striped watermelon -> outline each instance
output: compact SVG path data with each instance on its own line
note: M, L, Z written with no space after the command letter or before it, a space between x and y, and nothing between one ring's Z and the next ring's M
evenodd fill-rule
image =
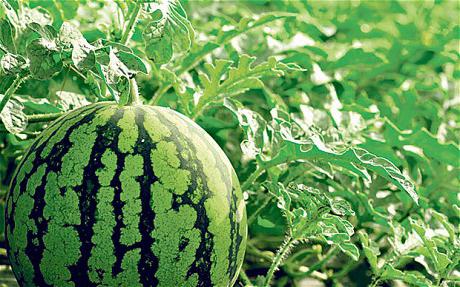
M113 103L99 103L73 111L55 122L30 146L13 178L6 207L6 234L9 258L16 276L21 286L174 286L233 286L243 259L247 233L245 206L238 180L230 163L223 152L207 133L187 118L167 108L143 106L119 106Z

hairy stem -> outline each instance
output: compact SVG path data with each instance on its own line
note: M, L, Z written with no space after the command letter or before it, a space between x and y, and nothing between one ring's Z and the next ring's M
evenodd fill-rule
M139 16L140 15L141 7L138 3L135 3L134 11L131 13L130 18L123 32L121 42L125 46L131 38L134 31L135 26Z
M294 240L291 236L288 236L281 246L276 255L274 260L271 265L269 270L265 278L264 287L269 287L274 274L282 262L282 261L286 255L289 251L292 244L293 244Z
M0 101L0 114L11 97L21 84L26 78L27 77L24 77L18 76L13 82L3 96Z
M135 105L141 105L142 103L142 102L139 96L138 90L138 86L136 81L135 78L131 78L130 81L130 98L128 102L129 103Z
M66 113L63 112L58 112L60 113L55 113L39 114L27 115L27 119L29 123L33 123L46 122L52 121L60 117Z

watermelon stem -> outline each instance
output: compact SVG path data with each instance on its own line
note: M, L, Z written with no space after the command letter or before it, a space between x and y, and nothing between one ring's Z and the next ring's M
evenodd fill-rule
M130 88L130 97L127 104L136 105L142 105L142 102L139 96L138 90L138 86L136 81L134 77L129 80Z
M59 112L57 113L51 113L37 114L27 115L28 124L29 123L35 123L52 121L60 117L66 113L62 112Z

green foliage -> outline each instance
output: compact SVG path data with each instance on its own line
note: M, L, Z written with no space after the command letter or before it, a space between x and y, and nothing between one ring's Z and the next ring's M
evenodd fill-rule
M130 100L133 87L131 78L136 77L144 103L168 106L192 118L212 135L231 159L247 197L250 233L240 285L329 286L454 286L459 283L459 239L460 207L458 194L460 177L459 142L460 28L458 22L460 9L456 1L349 1L244 1L240 2L178 1L29 1L2 0L0 7L0 141L0 197L4 195L18 161L32 140L51 120L72 109L96 101L115 100L123 104Z

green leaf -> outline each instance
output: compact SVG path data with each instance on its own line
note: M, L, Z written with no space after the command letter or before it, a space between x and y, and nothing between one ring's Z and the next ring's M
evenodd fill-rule
M3 0L3 1L7 6L8 9L11 9L14 10L17 14L19 10L19 5L20 5L18 1L19 0Z
M353 260L358 261L360 255L359 250L353 243L349 242L342 242L338 244L339 248L346 254L352 258Z
M26 70L28 66L25 58L20 55L10 54L12 53L5 53L1 58L0 62L0 66L5 74L14 75L16 75Z
M350 66L361 65L374 66L384 62L373 53L366 52L361 48L357 48L355 49L351 49L343 56L335 62L332 63L326 68L331 69L337 69Z
M30 112L35 113L40 113L44 114L49 113L56 113L61 112L61 110L55 106L50 103L48 99L44 98L35 98L31 96L25 95L20 95L22 96L17 98L24 106L24 108Z
M11 24L7 19L2 19L4 20L0 20L0 49L3 50L10 51L8 52L14 53L16 52L16 48L14 43L15 31L14 27Z
M71 50L71 58L74 65L80 70L88 70L94 67L96 62L95 47L88 43L81 33L76 27L69 23L65 22L61 27L59 34L59 40L62 45L67 48Z
M0 118L4 125L7 131L13 134L18 134L25 130L27 126L27 118L23 111L23 104L13 97L12 97L6 104L0 114ZM1 99L4 95L0 95Z
M269 13L258 16L249 18L247 17L242 18L233 30L223 31L219 34L214 42L208 42L201 46L192 47L191 52L186 55L180 62L176 73L180 75L196 66L204 57L216 49L228 43L233 39L254 29L265 26L268 24L277 20L294 18L298 15L289 13Z
M4 6L6 10L6 14L9 20L13 22L13 19L15 22L13 23L16 23L18 18L19 12L19 4L18 0L3 0L0 2L4 5L0 5L0 12L3 12L2 6Z
M385 265L384 270L380 278L383 280L396 279L401 280L404 282L418 286L427 287L435 286L429 281L429 280L423 277L423 275L414 273L406 272L396 269L393 266L389 265Z
M250 158L254 158L259 154L263 152L267 147L265 139L265 131L267 127L267 122L258 114L249 109L245 108L240 102L234 99L226 97L224 100L224 106L234 113L236 116L240 125L245 132L246 138L240 145L242 150L244 154Z
M87 84L88 85L92 95L96 96L99 100L100 99L104 98L105 95L102 95L100 84L92 73L88 73L85 80L85 84Z
M183 52L189 50L194 38L194 31L179 0L173 0L157 3L149 3L145 5L144 10L152 12L152 21L148 24L146 26L143 33L146 49L146 55L157 64L163 64L168 62L172 57L174 52Z
M146 43L146 48L145 52L149 59L153 61L154 63L159 64L163 64L168 62L172 57L174 52L170 37L161 37L161 38L153 40L149 41L151 42Z
M414 219L410 218L410 222L411 226L420 237L425 245L423 247L426 251L425 257L426 256L430 257L434 265L437 272L443 272L446 268L452 262L446 254L442 253L438 250L437 246L434 240L427 238L426 233L427 228L422 222L413 220Z
M110 93L113 97L115 101L119 102L121 104L126 104L129 98L129 79L131 75L129 70L124 63L119 60L112 48L108 47L105 49L100 51L100 53L97 58L97 62L96 66L99 74L106 85Z
M58 99L57 104L57 105L61 111L67 112L90 104L90 102L86 99L84 95L79 94L71 92L63 91L59 91L55 93Z
M378 265L378 258L377 256L381 254L379 248L373 242L369 240L368 234L361 230L358 234L363 248L364 254L366 257L371 267L374 274L380 274L380 269Z
M418 202L418 196L415 190L413 183L405 176L389 161L384 158L375 155L359 148L349 148L340 152L336 152L326 147L322 142L317 139L316 142L295 140L288 134L283 134L278 131L279 135L284 141L284 145L276 156L270 160L265 161L263 165L272 166L297 160L326 160L335 165L341 166L352 171L357 173L358 175L362 175L353 165L361 166L372 171L385 178L410 195L415 202Z
M30 61L30 70L33 77L37 79L48 79L52 77L58 73L62 70L63 65L60 52L55 42L41 38L42 39L37 39L30 43L27 47L27 55Z
M116 54L120 61L132 72L130 73L141 72L148 75L149 71L147 64L140 58L133 53L122 51L118 51Z
M449 164L455 167L460 167L460 161L457 160L460 149L458 145L452 142L445 143L441 143L437 138L424 128L412 131L401 131L388 119L386 119L384 132L385 138L390 145L400 148L406 145L411 145L419 147L422 149L424 154L431 158L435 159L440 162Z
M28 23L27 27L32 30L39 34L40 36L46 40L51 41L53 41L57 36L57 32L52 25L40 25L42 24L35 22L33 22L29 24Z
M277 61L274 57L270 57L267 61L255 66L251 65L255 61L255 57L251 57L247 55L240 55L237 67L232 67L232 62L227 60L216 60L215 65L207 63L205 65L206 73L200 73L199 78L203 88L203 92L196 105L196 110L200 111L206 106L215 101L221 100L225 97L230 97L235 96L255 88L262 88L264 85L260 78L267 76L279 76L284 75L285 71L291 70L291 67ZM226 79L222 81L222 78L227 75Z
M434 210L431 210L431 212L434 218L439 221L446 230L448 232L450 241L453 245L458 245L456 244L460 243L456 235L455 227L450 223L447 216Z

